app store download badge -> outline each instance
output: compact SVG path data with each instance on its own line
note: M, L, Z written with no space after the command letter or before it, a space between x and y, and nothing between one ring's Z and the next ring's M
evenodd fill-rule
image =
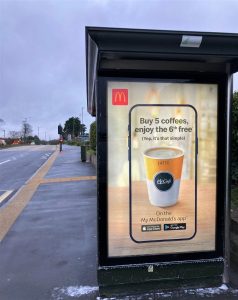
M154 225L142 225L141 227L141 231L144 232L159 231L161 231L161 224L158 224Z
M186 223L174 223L170 224L164 224L164 231L173 230L186 230Z

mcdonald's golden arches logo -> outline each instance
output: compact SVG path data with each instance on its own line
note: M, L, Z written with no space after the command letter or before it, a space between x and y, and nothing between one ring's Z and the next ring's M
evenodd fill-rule
M112 105L128 105L128 89L112 89Z

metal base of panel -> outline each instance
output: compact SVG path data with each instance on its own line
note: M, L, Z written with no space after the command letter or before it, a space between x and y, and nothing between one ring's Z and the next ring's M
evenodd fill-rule
M217 259L213 260L208 260L189 262L184 262L161 264L128 265L124 266L108 267L98 268L98 282L100 295L106 297L111 297L121 295L128 295L128 291L132 294L154 292L160 290L194 288L220 286L222 283L222 277L224 269L224 263L223 259Z

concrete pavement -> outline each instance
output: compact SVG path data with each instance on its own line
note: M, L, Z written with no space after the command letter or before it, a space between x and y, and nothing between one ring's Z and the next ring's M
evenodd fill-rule
M96 184L95 169L88 163L80 162L80 147L63 146L63 153L56 152L29 182L32 194L26 206L14 224L6 234L0 245L0 300L28 300L101 299L98 294L96 272L97 260L96 227L97 214L96 207ZM207 297L214 299L238 299L238 284L234 283L238 271L233 268L232 276L234 284L233 288L227 290L226 286L213 289L189 289L177 291L152 291L131 296L129 288L124 296L118 296L111 299L139 300L148 299L203 299Z
M55 158L54 163L49 172L45 174L43 183L36 181L39 183L32 198L0 244L0 300L34 300L57 299L73 299L63 290L70 287L73 289L79 285L85 286L96 287L96 191L95 170L91 165L80 162L80 148L64 146L64 151ZM95 299L94 293L90 293L89 298L82 299ZM54 181L50 182L53 177Z

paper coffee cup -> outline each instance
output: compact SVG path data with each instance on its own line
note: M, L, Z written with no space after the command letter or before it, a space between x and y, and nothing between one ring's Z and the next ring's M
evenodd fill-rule
M181 148L173 147L158 147L147 149L144 153L144 158L148 192L149 200L151 204L156 206L163 207L171 206L176 204L178 200L181 177L184 154L184 152Z

